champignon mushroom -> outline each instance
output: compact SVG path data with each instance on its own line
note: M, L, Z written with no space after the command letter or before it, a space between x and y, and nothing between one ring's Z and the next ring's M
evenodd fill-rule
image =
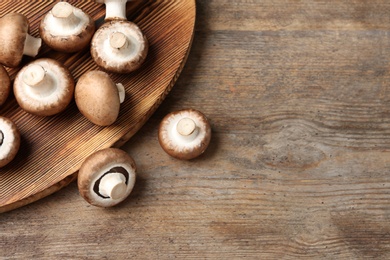
M91 44L91 54L96 64L105 70L116 73L129 73L139 68L145 60L148 53L149 45L147 39L137 25L131 22L122 20L118 21L111 21L104 24L97 30L92 39Z
M17 13L10 13L0 18L0 63L6 66L11 67L17 67L21 63L23 55L34 57L37 55L41 47L42 41L40 38L36 38L28 34L29 30L29 24L28 20L24 15Z
M158 136L159 142L164 151L173 157L184 160L190 160L202 154L209 145L211 137L211 128L209 122L204 114L197 110L191 109L187 109L170 113L166 116L164 118L160 124L158 132Z
M106 72L94 70L86 73L80 77L76 85L75 92L75 102L80 112L89 120L93 123L100 126L107 126L113 124L118 117L120 109L120 104L124 102L125 96L125 91L124 87L121 83L115 84Z
M8 97L10 92L11 84L10 78L7 71L6 71L4 67L0 65L0 106L4 104Z
M41 21L39 29L41 37L46 44L54 50L69 53L76 52L81 50L88 46L95 31L95 24L92 18L82 10L73 6L66 2L59 2L54 5L51 11L45 15L45 16Z
M132 157L122 150L115 148L107 148L94 153L85 159L80 168L78 174L78 188L81 195L87 202L93 205L103 207L110 207L116 205L124 200L131 192L134 186L136 178L136 165Z
M94 1L98 3L105 4L106 6L106 12L105 21L114 20L127 20L126 13L126 3L132 0L96 0Z
M13 160L18 152L20 145L20 133L17 127L14 122L7 118L0 116L0 168L5 166Z
M69 70L61 63L55 60L47 58L42 58L36 60L25 66L19 71L14 80L14 93L16 100L22 109L32 114L43 116L50 116L62 112L72 100L74 91L74 80Z

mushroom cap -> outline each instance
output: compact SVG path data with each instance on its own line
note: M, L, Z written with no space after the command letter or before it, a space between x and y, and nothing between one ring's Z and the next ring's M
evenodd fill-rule
M10 92L11 86L11 82L8 73L4 67L0 65L0 106L4 104L8 97Z
M57 51L68 53L76 52L81 50L88 46L90 42L95 31L95 24L92 18L82 10L73 6L71 6L73 10L73 14L79 19L77 24L71 28L67 28L60 23L53 14L53 9L48 13L45 16L41 21L39 28L39 30L42 40L51 48ZM55 5L71 5L66 2L59 2Z
M7 118L0 116L0 168L3 167L12 161L18 152L20 145L21 140L19 131L16 126L14 122Z
M74 88L74 80L69 70L61 63L55 60L47 58L41 58L30 63L22 68L15 77L13 90L16 100L22 109L29 113L41 116L50 116L62 112L69 104L73 98ZM25 73L29 67L35 65L40 65L44 70L47 76L52 82L52 86L53 90L48 93L42 94L38 94L32 91L32 88L24 82Z
M6 66L11 67L17 67L20 63L23 57L24 45L29 29L29 24L28 20L24 15L17 13L10 13L0 18L0 63Z
M171 156L178 159L189 160L197 157L203 153L207 148L210 142L211 136L211 127L209 122L205 115L199 111L194 109L186 109L169 113L169 114L164 117L159 126L158 135L159 142L164 151ZM196 125L196 131L191 139L184 138L178 133L177 128L179 121L188 119Z
M107 149L100 150L87 157L80 167L78 174L78 188L81 195L87 202L93 205L103 207L110 207L116 205L124 200L131 192L134 186L136 178L136 165L132 157L122 150L115 148L105 148ZM110 173L116 173L124 174L126 187L121 197L114 199L101 194L99 186L103 177L104 177Z
M96 70L87 72L80 77L76 85L75 92L75 98L76 104L80 112L89 120L93 123L100 126L107 126L113 124L118 117L120 109L120 102L118 89L115 83L111 79L109 75L105 72Z
M149 46L148 41L139 27L134 23L128 21L118 20L114 20L105 23L97 30L92 39L91 44L91 54L96 64L105 70L116 73L129 73L139 68L143 63L147 57ZM110 36L114 33L121 33L126 36L127 41L129 42L128 47L120 51L110 47Z

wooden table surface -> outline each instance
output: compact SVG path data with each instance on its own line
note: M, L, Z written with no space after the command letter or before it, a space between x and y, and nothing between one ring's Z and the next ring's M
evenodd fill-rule
M0 215L0 258L93 259L128 259L132 257L143 259L230 259L345 259L390 259L390 2L383 0L364 1L316 0L198 0L196 33L188 61L175 87L157 111L141 130L123 148L137 161L138 177L134 191L126 201L117 207L105 209L90 206L80 197L75 183L46 198L18 209ZM209 149L199 158L192 161L179 161L171 158L162 151L157 141L157 128L160 121L168 112L188 107L199 109L211 120L213 136Z

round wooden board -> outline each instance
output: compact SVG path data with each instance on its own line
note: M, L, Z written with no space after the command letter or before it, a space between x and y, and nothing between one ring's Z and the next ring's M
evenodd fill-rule
M114 81L124 83L126 90L126 100L122 105L118 120L114 125L107 127L99 127L92 124L81 115L73 101L66 111L55 116L49 117L39 117L24 112L17 104L12 94L0 110L0 115L12 119L16 124L21 132L22 140L20 151L14 161L0 170L0 212L8 211L40 199L62 188L77 178L77 172L84 159L95 151L109 147L119 147L131 138L149 118L172 88L184 65L190 49L193 37L196 11L195 0L153 0L138 0L127 3L127 9L128 19L140 26L150 43L150 50L146 61L140 69L133 73L124 75L110 74ZM19 1L16 5L15 1L8 0L0 2L0 16L13 12L18 12L26 15L30 22L31 35L39 37L38 28L41 17L50 10L56 1ZM56 52L43 45L38 57L49 57L60 61L70 69L76 81L84 73L90 70L99 69L92 60L88 49L71 55ZM98 27L104 22L105 6L91 1L81 1L73 0L68 2L90 14ZM20 68L8 69L12 81ZM21 67L34 59L24 58Z

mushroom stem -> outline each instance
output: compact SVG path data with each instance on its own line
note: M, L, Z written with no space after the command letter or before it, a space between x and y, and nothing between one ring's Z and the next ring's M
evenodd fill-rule
M52 77L48 75L47 74L45 70L42 66L36 64L32 64L26 68L26 70L23 75L23 81L26 85L30 86L31 91L36 94L39 95L48 95L54 90L54 86Z
M79 17L77 17L74 13L74 7L68 3L66 2L58 2L53 8L52 10L53 20L56 24L55 26L58 30L59 31L67 31L71 30L75 28L79 25L80 21Z
M126 11L126 6L127 0L104 0L104 2L106 6L106 13L105 20L119 19L126 20L127 20Z
M119 98L121 105L124 102L125 98L125 89L123 85L124 84L118 83L116 85L118 89Z
M110 37L109 42L110 40L110 46L115 49L119 49L118 50L126 48L128 44L128 41L126 35L120 32L115 32L111 34Z
M195 122L192 119L188 118L181 118L177 124L176 129L179 135L179 136L188 141L191 141L195 139L198 134L198 129Z
M123 197L126 193L127 187L126 183L126 179L124 175L120 173L114 172L115 173L111 173L107 174L101 178L99 188L99 193L105 197L109 197L113 199L119 199Z
M130 45L131 43L125 34L121 32L114 32L110 34L108 41L108 48L107 52L119 57L125 57L131 54L132 49L134 49L135 45Z
M27 34L26 37L26 41L25 39L23 54L31 57L35 57L38 53L41 47L42 43L42 42L41 38L37 38Z

